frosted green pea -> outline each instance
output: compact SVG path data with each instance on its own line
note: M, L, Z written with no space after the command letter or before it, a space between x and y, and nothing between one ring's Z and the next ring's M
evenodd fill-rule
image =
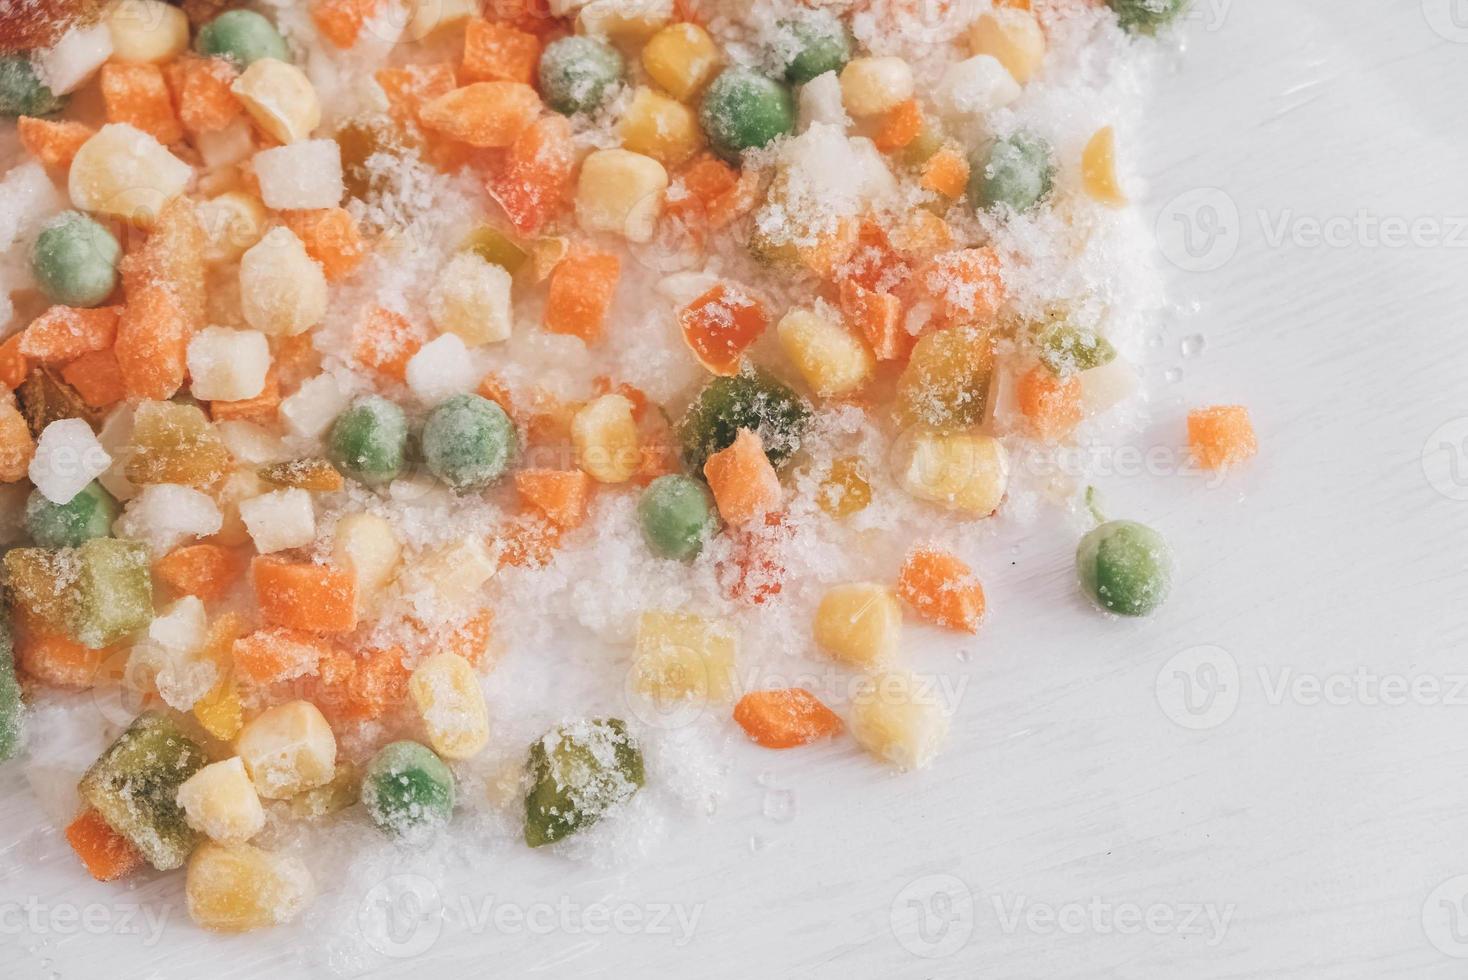
M419 743L405 740L387 744L371 759L362 775L361 799L375 825L389 836L414 842L423 842L450 822L455 801L454 778L448 766L431 750Z
M58 112L65 107L69 100L67 96L58 96L42 82L28 55L24 54L0 55L0 116L11 118L22 116L45 116Z
M1009 137L995 141L973 161L969 189L970 204L977 210L991 210L1003 205L1020 214L1038 205L1053 190L1054 168L1050 144L1032 133L1021 131Z
M564 115L593 111L602 105L625 71L625 62L621 54L604 42L586 36L567 36L548 45L542 53L538 73L541 94L551 108Z
M102 225L81 212L69 211L52 220L38 236L32 249L31 264L32 273L41 290L52 302L71 307L84 308L96 307L106 301L116 287L121 248L116 238Z
M696 473L702 473L708 457L732 445L741 428L758 432L772 465L779 468L797 451L813 417L812 411L796 392L765 372L751 371L736 376L714 378L696 396L678 426L677 433L687 465Z
M774 47L777 60L785 66L785 79L792 84L804 84L828 72L840 72L852 58L851 38L842 21L828 10L812 10L799 18L781 23L777 29Z
M1188 6L1188 0L1108 0L1108 5L1116 12L1121 26L1129 32L1150 34L1174 20Z
M432 473L455 490L466 491L481 489L490 485L505 473L516 450L517 437L513 425L499 404L474 394L462 394L449 399L434 409L423 428L421 443L425 463Z
M328 437L328 454L332 462L346 475L366 485L372 486L388 482L397 477L402 470L408 437L406 418L401 408L386 399L374 395L359 398L335 420Z
M705 542L718 527L713 498L708 489L700 482L686 475L664 475L652 481L644 491L639 502L638 513L644 537L651 551L660 558L684 561L694 559L701 551Z
M26 529L36 545L45 548L77 547L89 539L110 537L112 523L118 518L120 510L118 503L99 483L92 481L66 504L54 504L37 490L30 493L25 510Z
M1081 589L1099 608L1118 615L1133 617L1145 616L1156 610L1169 595L1172 577L1172 561L1170 549L1162 536L1147 526L1131 521L1110 521L1092 530L1081 541L1077 551L1077 566Z
M200 55L224 57L243 67L263 58L271 58L283 61L289 61L289 53L284 38L268 19L255 11L239 9L225 12L199 29L194 46Z
M701 123L713 149L726 160L737 161L744 151L764 147L778 138L794 132L796 117L794 100L788 86L746 68L736 67L726 70L715 79L705 94L700 113Z

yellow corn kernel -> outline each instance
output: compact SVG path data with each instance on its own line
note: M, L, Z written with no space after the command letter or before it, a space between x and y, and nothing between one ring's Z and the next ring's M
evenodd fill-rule
M840 80L843 103L848 113L857 118L871 117L887 112L913 97L915 90L915 82L911 66L901 57L885 56L881 57L863 57L854 59L841 71Z
M871 583L851 583L834 587L827 592L818 606L814 626L815 638L819 646L838 660L851 666L868 667L888 662L896 654L901 632L901 608L895 596L886 587Z
M349 762L338 762L336 773L328 783L296 795L290 801L291 814L297 818L314 819L334 813L356 803L360 795L360 774L356 766Z
M177 791L177 803L183 809L187 823L213 840L222 843L244 843L264 828L265 814L258 795L240 759L233 757L206 766L183 783Z
M205 238L204 260L212 264L227 264L237 261L264 236L267 218L266 208L258 198L242 191L228 191L198 205L195 212L203 229Z
M489 726L486 705L472 666L463 657L450 653L439 653L422 662L412 673L409 682L409 692L420 717L429 744L441 757L457 760L468 759L483 749L489 738Z
M643 0L632 5L623 0L592 0L581 8L577 20L579 33L620 41L639 42L644 41L670 23L674 14L674 0Z
M680 101L689 103L710 83L723 65L723 56L711 36L700 26L690 23L677 23L662 29L649 40L642 53L643 65L651 79Z
M893 673L870 678L854 698L851 722L851 730L858 743L871 754L905 771L922 768L932 761L946 736L949 725L949 715L931 686L907 673Z
M330 726L319 710L310 702L298 700L268 709L244 726L235 743L236 750L260 795L268 799L286 799L299 792L323 785L334 776L336 755L336 742Z
M368 608L383 588L393 581L397 574L401 560L401 546L390 523L383 518L365 511L343 516L338 522L333 533L332 563L356 574L358 609Z
M114 123L103 127L78 150L68 174L68 192L73 205L80 210L120 218L142 228L150 228L165 205L184 191L194 172L191 167L173 155L152 136L128 124Z
M189 20L183 10L158 0L120 0L106 9L104 19L112 44L111 61L130 63L160 63L172 60L187 50L190 36Z
M414 566L407 576L409 590L416 594L431 593L444 605L451 608L461 608L476 598L483 586L497 572L497 565L484 544L476 537L470 536L428 554Z
M818 502L821 509L829 515L838 519L848 517L865 509L871 503L872 491L870 484L862 474L862 463L858 457L843 457L833 461L828 475L822 482L818 494Z
M512 278L509 272L472 252L460 252L444 266L429 297L429 313L436 327L442 332L455 334L471 347L510 339L512 323Z
M1003 500L1009 477L1009 460L1002 444L992 437L969 431L946 432L923 425L903 433L894 451L895 471L900 483L909 495L978 517L991 516Z
M987 417L993 371L993 345L991 336L985 331L974 327L956 327L927 334L915 345L908 363L899 379L896 395L897 420L902 426L921 423L941 427L966 427L982 423Z
M738 644L737 635L729 624L688 614L649 611L642 614L639 621L634 658L632 684L638 692L661 701L683 700L726 701L732 697Z
M685 104L640 86L619 125L619 134L624 147L628 150L651 157L669 167L677 167L695 155L703 145L703 133L695 112Z
M632 402L620 394L606 394L585 405L572 419L571 434L577 465L595 480L611 484L627 482L638 470L642 460Z
M1127 203L1127 198L1121 188L1116 168L1115 147L1115 132L1113 127L1107 126L1096 132L1087 144L1082 155L1082 169L1083 185L1087 193L1096 200L1109 206L1120 207Z
M633 242L646 243L654 237L657 222L662 213L669 180L665 167L652 157L622 149L593 151L583 163L576 194L576 213L579 224L585 232L618 234Z
M1046 39L1036 17L1031 11L1012 8L1001 8L982 15L970 28L968 39L971 52L975 55L990 55L1002 64L1020 85L1025 85L1039 70L1046 54Z
M293 65L273 58L261 58L250 65L231 86L231 90L240 100L251 117L264 131L283 145L308 138L321 121L321 106L316 90L305 73Z
M815 393L824 398L840 397L854 392L870 381L876 370L876 359L863 340L850 330L838 319L822 311L797 308L786 314L777 325L777 335L783 351Z
M248 844L227 845L207 842L195 849L189 861L186 876L186 893L189 915L201 928L228 933L243 932L290 922L308 903L315 889L307 868L297 858L267 852Z
M248 325L267 334L281 336L297 335L320 323L325 314L328 298L328 289L322 266L310 258L301 240L288 228L276 227L245 253L241 261L239 276L242 312Z
M192 710L201 727L213 737L225 741L233 739L238 733L243 723L243 709L236 685L232 679L223 678L193 706Z

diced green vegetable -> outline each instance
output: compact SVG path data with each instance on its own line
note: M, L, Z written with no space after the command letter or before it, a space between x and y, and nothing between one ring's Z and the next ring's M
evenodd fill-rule
M41 80L28 54L16 54L0 55L0 117L43 116L59 112L68 102L67 97L55 95Z
M794 19L779 24L774 45L777 61L785 66L785 78L792 84L804 84L827 72L840 72L850 60L852 55L851 38L845 26L839 18L827 10L811 9Z
M455 800L455 789L453 776L447 765L427 747L412 741L398 741L383 747L370 761L362 776L361 799L374 823L387 835L413 842L423 842L449 823Z
M47 548L76 547L88 540L110 536L113 522L118 518L120 510L118 503L100 484L93 481L66 504L54 504L38 491L33 491L28 498L25 513L26 529L37 546Z
M1116 358L1117 352L1111 343L1094 331L1064 325L1050 330L1041 339L1040 359L1051 372L1062 377L1094 369L1109 363Z
M541 94L551 108L565 115L594 111L602 105L625 73L625 62L620 53L609 45L592 37L573 35L554 41L545 48L541 57L538 74Z
M973 161L969 189L970 204L978 211L1004 206L1022 214L1037 205L1052 191L1055 170L1049 143L1032 133L1021 131L1007 138L994 141Z
M1108 0L1108 4L1117 14L1119 22L1124 29L1134 33L1152 33L1169 23L1187 8L1189 0Z
M389 482L398 476L403 466L408 436L407 421L402 409L391 401L373 394L358 399L336 419L329 434L328 455L344 475L370 486Z
M506 235L498 230L485 225L473 232L465 242L463 247L491 264L500 266L513 275L523 266L528 257L526 251Z
M92 648L106 647L147 626L153 618L150 558L147 546L141 542L104 538L95 538L85 542L76 550L80 561L78 611L71 634L79 643Z
M639 502L638 512L644 536L651 551L658 557L682 561L691 560L699 554L708 538L717 530L718 524L713 498L705 484L687 476L674 474L659 477L651 482L644 491Z
M261 14L250 10L238 9L227 11L199 29L195 44L196 51L201 55L225 57L244 68L263 58L271 58L283 61L289 61L289 53L283 37L271 22Z
M645 782L642 753L620 719L578 721L551 731L531 746L527 769L531 785L526 797L525 841L530 847L538 847L558 841L596 824L610 809L628 800Z
M517 438L513 424L499 405L476 394L462 394L449 399L434 409L424 426L421 441L425 462L431 472L457 491L482 490L504 475L515 451Z
M790 90L783 84L741 66L726 70L715 79L705 94L700 115L702 125L714 150L727 160L737 161L744 151L764 147L776 139L794 132L796 117L794 100Z
M105 227L86 215L75 211L68 211L53 219L37 237L32 251L31 262L32 273L40 289L52 302L70 307L87 308L98 306L107 300L117 284L117 267L123 252L117 240Z
M797 451L812 418L811 409L794 391L767 374L756 371L730 377L715 378L696 397L679 425L678 434L685 460L691 469L701 474L708 457L732 445L741 427L757 431L772 465L780 466Z
M15 668L12 635L8 616L0 624L0 761L8 760L18 753L23 740L23 706L20 687Z

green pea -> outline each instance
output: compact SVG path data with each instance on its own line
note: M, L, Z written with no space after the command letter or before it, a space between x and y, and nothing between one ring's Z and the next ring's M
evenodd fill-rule
M1108 0L1108 4L1117 14L1122 27L1129 32L1150 34L1174 20L1188 5L1189 0Z
M121 248L116 238L102 225L81 212L69 211L52 220L36 239L31 256L32 273L42 292L53 302L71 307L88 308L100 305L112 294L117 282L117 267L121 257Z
M708 489L699 481L684 475L665 475L653 480L644 491L639 502L638 512L644 537L651 551L660 558L684 561L695 558L718 525L714 502Z
M1063 377L1097 368L1109 363L1117 357L1117 351L1109 341L1092 330L1088 330L1066 325L1051 329L1041 339L1040 359L1053 374Z
M358 399L334 421L328 440L328 454L332 462L346 475L369 486L388 482L397 477L403 466L408 436L406 419L401 408L386 399L373 395Z
M69 101L68 96L58 96L42 82L30 58L25 54L0 55L0 116L11 118L22 116L44 116L59 112Z
M774 49L779 63L785 65L785 79L792 84L804 84L828 72L840 72L852 58L851 38L842 21L828 10L810 10L803 16L780 24L777 29Z
M30 493L25 510L25 522L27 530L36 545L45 548L75 547L90 539L110 537L112 523L118 518L120 510L118 502L98 483L93 480L66 504L54 504L37 490Z
M542 53L538 73L541 93L547 104L554 110L565 115L594 111L601 106L625 73L625 63L621 54L606 43L586 36L569 36L549 44Z
M420 843L450 822L455 800L455 783L449 767L427 747L412 741L398 741L384 746L370 761L364 771L361 786L361 799L375 825L390 836Z
M715 378L698 394L677 428L685 460L690 468L701 474L708 457L732 444L742 427L758 432L772 465L781 466L797 451L812 418L812 410L794 391L764 372L756 371L730 377Z
M426 465L433 474L457 491L482 490L504 474L515 451L517 441L514 426L499 404L474 394L462 394L443 402L430 415L423 429L421 443Z
M534 848L558 841L596 824L609 810L631 798L645 782L643 757L637 744L629 735L620 719L576 721L549 732L531 746L527 767L530 787L526 797L525 843Z
M1007 138L995 141L973 163L969 189L970 203L977 211L1005 206L1020 214L1033 208L1049 194L1053 186L1054 172L1050 145L1043 139L1029 132L1021 131Z
M726 70L715 79L704 96L700 116L702 125L714 150L727 160L736 161L745 150L761 148L780 137L794 132L796 117L794 99L789 89L781 83L745 68L735 67Z
M1099 608L1122 616L1145 616L1157 609L1167 597L1171 587L1172 561L1170 549L1162 536L1147 526L1129 521L1112 521L1103 524L1088 533L1081 541L1077 551L1077 567L1082 590Z
M237 9L225 12L199 29L195 44L196 51L201 55L227 58L245 68L259 59L267 58L289 61L289 54L284 38L268 19L255 11Z

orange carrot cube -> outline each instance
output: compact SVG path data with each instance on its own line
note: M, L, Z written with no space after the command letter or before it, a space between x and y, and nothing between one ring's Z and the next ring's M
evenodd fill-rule
M1187 421L1189 444L1194 457L1203 468L1211 470L1224 469L1253 457L1258 451L1257 440L1247 408L1239 405L1218 406L1196 410L1190 413Z
M574 176L576 157L570 121L561 115L548 115L540 118L519 134L512 144L500 172L487 182L488 191L505 212L517 232L522 235L535 234L564 205Z
M740 429L735 441L727 448L710 456L704 466L704 474L712 491L721 517L730 525L742 525L778 510L782 499L782 491L777 475L764 450L760 436L749 429Z
M976 633L985 611L985 597L982 587L967 564L952 554L932 547L920 547L909 554L899 574L896 593L923 618L942 627Z
M294 210L281 212L281 216L286 226L300 238L310 256L321 264L327 279L333 283L345 278L359 267L366 255L366 246L355 219L343 208L336 207L319 210Z
M50 308L22 331L19 349L25 357L45 363L70 361L87 353L105 350L113 345L116 339L120 307L105 307L90 309L78 309L58 305Z
M423 345L423 333L402 315L375 305L355 330L353 342L353 356L358 363L386 378L400 382L405 381L407 364Z
M440 646L443 652L452 653L462 657L472 665L478 665L482 660L491 640L494 617L490 610L482 609L462 622L455 625L442 636Z
M331 718L343 721L365 721L379 718L406 701L410 673L403 664L403 651L400 646L366 651L360 654L335 648L324 649L315 675L307 678L308 697Z
M22 116L17 119L17 132L23 146L30 155L47 167L64 169L68 167L82 145L97 132L91 127L74 121L56 121Z
M919 275L920 285L937 304L939 315L954 325L986 325L994 319L1005 298L1005 291L998 254L988 246L954 251L938 256L926 265Z
M838 733L844 728L840 718L809 691L799 688L753 691L743 696L736 704L733 713L734 719L753 741L765 748L783 749L801 746Z
M508 389L502 380L496 374L489 374L483 379L478 387L477 392L480 396L499 405L510 418L514 419L515 415L512 398Z
M94 809L87 808L65 829L65 837L94 879L105 882L120 879L143 865L143 857L126 838L114 831Z
M534 84L541 50L540 39L535 35L519 30L512 25L473 18L467 22L465 29L464 50L461 75L469 81L507 81Z
M851 278L841 281L839 297L841 310L849 325L857 329L867 341L878 360L898 360L904 358L911 350L913 339L906 331L902 322L902 305L897 297L889 293L879 293L866 289Z
M501 528L497 536L501 547L499 562L501 568L508 566L531 568L541 567L549 563L560 543L562 532L560 527L538 514L527 514Z
M241 637L233 643L232 658L237 675L248 682L259 685L266 685L296 678L314 672L328 646L311 633L281 627L268 627Z
M17 666L25 673L48 685L65 688L86 689L96 684L104 661L114 653L112 648L89 648L66 637L58 635L39 621L35 615L18 606L15 613L14 648Z
M264 386L260 394L252 398L233 401L213 401L209 403L209 414L215 422L230 420L242 420L267 423L276 419L282 398L277 364L272 364L267 371Z
M377 0L316 0L311 10L311 18L319 33L337 48L347 49L354 46L366 21L376 12Z
M192 595L207 603L224 597L235 584L244 571L244 562L236 551L216 544L202 543L179 547L156 562L153 570L157 578L181 595Z
M99 350L83 354L63 367L61 373L63 380L73 388L90 407L98 409L109 407L124 399L128 393L115 355L112 350Z
M161 143L167 145L181 141L184 133L175 111L162 69L158 65L109 62L101 66L100 86L108 122L127 123L151 135Z
M591 478L581 470L528 469L515 472L514 479L516 490L523 500L564 531L580 526L584 522L593 485Z
M304 562L293 562L267 557L255 557L251 567L256 600L263 618L271 624L324 633L351 632L357 625L356 581L352 573L330 566Z
M375 77L387 96L390 113L401 122L423 125L421 111L426 104L455 90L457 86L456 75L452 64L442 63L414 65L380 70Z
M35 442L25 418L19 410L15 399L12 395L7 397L0 397L0 483L13 483L27 476L29 464L35 452Z
M11 391L17 388L24 382L30 371L32 365L20 349L24 332L17 332L0 344L0 385Z
M130 292L118 322L114 351L128 395L135 399L168 400L179 390L185 378L187 346L191 337L188 320L176 293L163 284L153 284Z
M969 182L971 169L968 160L959 149L952 147L944 147L937 151L925 164L922 172L921 183L924 188L948 198L957 198L965 193Z
M901 103L881 116L873 140L880 152L890 153L908 146L920 135L924 122L920 104L914 98Z
M423 126L474 147L487 148L504 148L512 146L518 137L535 122L543 107L539 95L530 85L521 82L491 81L474 83L437 97L423 106L419 114Z
M1043 442L1055 442L1063 440L1071 434L1084 417L1081 401L1082 388L1079 376L1058 377L1043 366L1037 365L1018 378L1016 389L1017 405L1034 435Z
M745 351L756 342L769 326L769 315L760 300L738 285L721 282L680 311L678 318L684 341L702 365L716 375L731 376L738 374Z
M718 564L716 571L720 585L729 599L760 605L781 592L787 570L783 558L783 551L794 534L794 529L782 513L765 514L764 521L741 527L730 528L728 532L733 540L732 556Z
M579 249L571 253L556 266L551 275L544 324L548 332L578 336L589 344L599 341L620 279L620 259L615 255Z
M183 57L165 69L182 124L187 131L195 134L216 132L225 128L244 112L243 105L230 88L238 74L230 61L220 58Z

